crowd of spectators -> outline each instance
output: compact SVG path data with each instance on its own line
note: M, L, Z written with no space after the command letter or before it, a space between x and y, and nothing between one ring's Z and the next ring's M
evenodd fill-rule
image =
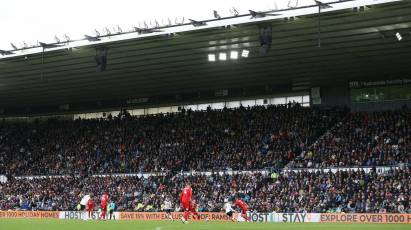
M340 122L334 127L328 131L311 146L288 164L289 168L313 168L336 167L359 166L386 166L395 165L403 163L411 163L411 110L404 108L402 110L368 113L362 112L350 113Z
M185 181L191 181L201 211L221 211L224 199L235 194L241 194L244 200L249 203L252 210L266 212L410 212L410 169L405 166L411 162L411 110L404 108L396 111L368 113L352 112L342 108L309 108L294 104L283 106L259 106L251 108L225 109L217 111L183 111L179 113L132 117L125 112L118 118L68 121L50 120L46 122L24 123L0 123L0 174L7 174L8 181L0 185L0 210L74 210L84 193L91 193L98 197L106 190L118 205L118 211L160 211L166 196L173 200L177 211L179 210L178 194ZM373 171L369 173L357 171L331 173L302 171L294 172L285 170L276 178L257 173L197 175L186 177L181 172L220 171L264 169L317 168L364 166L395 166L404 168L381 175ZM132 176L95 176L103 174L155 172L157 176L144 177ZM61 175L49 178L23 179L15 178L24 175Z
M185 111L175 114L164 114L138 117L126 116L109 119L65 121L53 121L33 123L1 123L0 128L0 173L14 176L23 175L86 175L119 172L123 173L194 170L255 169L269 167L282 167L309 146L328 129L344 117L344 110L302 107L295 104L286 106L259 106L251 108L225 109L217 111Z
M321 213L325 212L388 213L411 213L411 169L407 167L402 169L394 169L382 174L377 174L375 169L367 173L363 170L353 171L324 172L319 170L314 172L303 171L284 171L274 178L269 175L256 172L252 173L198 175L169 174L145 177L132 176L78 177L69 176L56 178L31 179L13 179L0 185L0 210L75 210L82 196L86 194L93 194L97 204L103 192L107 192L111 200L116 203L119 211L163 211L163 203L167 197L172 200L176 211L180 211L179 194L184 184L188 181L192 185L194 198L199 205L199 211L221 211L226 198L239 194L249 205L251 211L262 212L310 212Z

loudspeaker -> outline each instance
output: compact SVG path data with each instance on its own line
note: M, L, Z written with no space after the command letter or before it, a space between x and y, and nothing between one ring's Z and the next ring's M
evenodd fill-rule
M107 64L107 49L105 49L101 51L96 50L96 54L95 58L96 64L96 70L97 72L101 72L105 71Z
M267 26L269 27L260 28L260 33L259 37L260 45L260 54L262 55L266 55L268 52L271 46L272 42L272 28L271 26Z

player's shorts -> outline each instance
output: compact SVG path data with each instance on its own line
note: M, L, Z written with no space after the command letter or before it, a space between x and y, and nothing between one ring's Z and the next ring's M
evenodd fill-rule
M101 210L105 212L107 211L107 205L101 205Z
M171 214L172 210L173 209L165 209L165 211L167 214Z
M113 214L114 212L114 210L110 209L109 214Z
M80 209L81 211L85 210L86 206L81 204L80 205Z
M229 217L232 217L233 215L233 211L230 211L226 213Z
M182 206L184 211L189 211L190 209L190 202L189 201L187 202L182 202Z
M93 211L94 210L94 206L88 206L87 209L87 211Z

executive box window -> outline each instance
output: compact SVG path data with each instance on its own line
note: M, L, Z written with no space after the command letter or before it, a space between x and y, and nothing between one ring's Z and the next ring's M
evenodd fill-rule
M396 85L384 86L370 87L358 89L351 89L351 98L353 102L374 102L383 101L406 100L411 100L411 84L405 84L403 85Z

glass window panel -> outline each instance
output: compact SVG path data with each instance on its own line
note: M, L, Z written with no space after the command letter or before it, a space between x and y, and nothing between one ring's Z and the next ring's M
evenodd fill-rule
M271 100L271 104L275 105L279 105L286 104L286 99L285 97L281 97L279 98L272 98Z
M158 112L158 108L148 108L147 110L147 114L157 114Z
M212 103L211 105L212 109L220 110L224 108L224 103L222 102L218 102L220 103Z
M231 102L226 102L226 107L229 108L239 108L241 104L240 101L229 101Z
M249 107L255 106L255 100L243 100L245 101L241 101L241 105L244 107L246 107L251 106Z
M187 105L183 107L187 110L189 110L190 109L194 111L198 110L198 105Z
M112 116L113 117L117 117L119 115L120 111L110 111L112 112L108 112L107 117L110 113Z
M362 102L379 101L402 100L406 100L411 99L411 85L392 85L390 86L383 86L373 87L358 89L351 89L351 100L354 102Z
M134 109L136 110L132 110L131 109L130 114L134 116L139 116L144 115L144 109Z
M198 110L203 110L201 111L207 110L208 107L212 105L210 104L199 104L198 106Z
M170 113L171 111L171 107L159 107L158 110L159 113Z
M171 108L171 112L174 113L179 112L178 107L180 106L172 106Z
M269 103L264 103L265 100L267 102L268 99L256 99L255 102L256 105L265 105Z
M302 103L302 96L294 96L292 97L287 97L287 103L291 102L291 103L295 102L298 103Z

